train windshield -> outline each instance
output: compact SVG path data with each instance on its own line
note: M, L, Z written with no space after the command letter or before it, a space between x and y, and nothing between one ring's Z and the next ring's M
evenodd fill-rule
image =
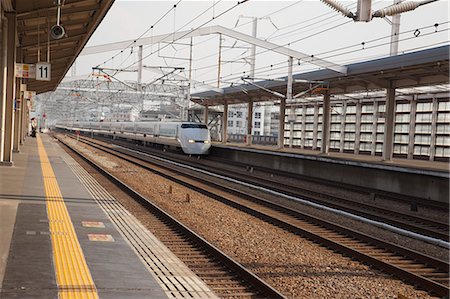
M207 126L204 124L181 124L181 128L194 128L207 129Z

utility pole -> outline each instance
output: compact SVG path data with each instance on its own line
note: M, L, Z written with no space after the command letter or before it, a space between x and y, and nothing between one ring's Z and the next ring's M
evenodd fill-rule
M144 109L144 98L142 94L143 90L142 85L142 81L143 61L143 47L141 44L138 48L138 62L137 81L137 91L140 92L138 101L140 105L138 105L140 111L137 112L139 118ZM103 111L103 106L102 109Z
M188 79L187 98L187 102L185 106L182 110L184 110L182 114L182 120L183 120L187 121L189 117L188 115L191 104L191 87L192 73L193 49L193 37L191 37L190 39L190 43L189 62L189 74Z
M99 79L100 71L98 71L98 74L96 80L96 100L98 107L98 121L100 122L101 120L103 107L100 107L99 98L98 89L99 83Z
M221 70L221 59L222 41L222 34L219 34L219 44L218 61L218 69L217 84L217 88L220 88L220 84Z
M250 77L253 78L255 77L255 68L256 56L255 58L256 52L256 45L252 44L251 48L250 67L251 67L250 72ZM252 26L252 36L256 38L257 34L257 23L258 19L257 17L253 17Z
M288 101L292 104L293 90L293 57L289 57L288 62L288 78L287 82L286 101ZM294 106L291 105L290 114L288 118L288 119L290 126L290 130L289 147L292 148L293 146L293 135L294 131L293 130L295 117L294 110ZM279 146L280 148L284 147L284 127L285 111L281 111L281 108L280 111L280 125L283 124L283 129L278 133L281 135L281 139L279 141Z
M142 72L143 66L142 62L143 52L143 47L141 44L138 49L138 67L137 78L138 90L141 91L142 89L141 82L142 84Z
M396 14L392 16L391 35L390 52L390 56L393 56L398 54L398 46L400 26L400 20L401 14ZM404 0L394 0L394 5L399 4Z
M237 27L240 18L247 18L252 19L252 37L256 38L257 36L257 26L258 20L262 20L266 19L270 21L273 26L277 29L279 28L274 24L270 18L271 17L265 17L257 18L259 17L246 16L240 15L237 22L236 21L235 27ZM256 55L256 45L252 45L250 49L251 49L251 52L249 60L250 62L250 76L249 80L253 80L255 76Z

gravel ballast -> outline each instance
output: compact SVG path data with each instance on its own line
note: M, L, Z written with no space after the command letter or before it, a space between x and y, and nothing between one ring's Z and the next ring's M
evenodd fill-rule
M399 293L411 298L431 298L427 293L416 290L411 286L391 277L309 241L214 200L170 181L110 155L93 150L78 142L76 147L86 153L119 178L160 206L245 266L290 298L396 298ZM145 224L145 210L127 197L121 196L119 200ZM66 138L68 142L74 144L77 142Z

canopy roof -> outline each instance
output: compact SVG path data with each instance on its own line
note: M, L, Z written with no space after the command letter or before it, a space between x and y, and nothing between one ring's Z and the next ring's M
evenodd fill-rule
M390 80L395 81L396 88L404 88L440 84L447 84L449 80L449 45L373 60L346 65L347 69L347 76L328 69L296 74L293 76L294 80L325 81L329 84L329 94L341 94L355 92L379 90L385 88ZM279 100L280 98L256 86L249 84L211 90L192 94L192 100L198 104L211 106L222 105L226 102L230 104L264 101L270 101ZM255 81L254 83L260 86L282 94L286 94L287 77L283 77L276 80ZM293 95L310 89L310 83L293 81Z
M33 79L28 79L28 85L27 89L41 93L54 90L63 78L89 39L112 5L115 0L64 0L61 9L61 24L65 30L66 36L58 40L54 40L50 38L50 47L51 81L37 81ZM17 61L25 63L34 64L39 61L43 62L47 62L48 33L50 28L56 24L57 12L56 0L28 0L26 1L16 1L15 11L17 14L17 34L19 42ZM40 59L38 59L38 52L40 52Z

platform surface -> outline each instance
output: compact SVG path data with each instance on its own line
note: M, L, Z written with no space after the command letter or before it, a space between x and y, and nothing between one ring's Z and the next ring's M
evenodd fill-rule
M393 168L397 170L409 171L413 172L417 170L421 171L440 172L449 173L450 169L450 164L447 162L432 161L415 159L394 158L390 161L383 161L382 156L376 156L360 154L334 152L330 152L326 154L321 154L320 151L307 149L285 147L280 149L276 146L261 145L253 144L249 146L241 143L228 143L226 144L214 142L212 146L220 148L233 148L239 150L262 151L276 155L279 154L292 154L325 161L333 162L338 162L342 161L359 164L358 166ZM363 163L365 165L359 165Z
M167 298L166 294L154 277L118 231L116 227L65 162L65 152L58 146L53 145L50 136L27 139L20 153L14 154L14 166L0 166L0 298L68 298L82 294L89 298ZM43 161L43 151L47 154L48 162ZM39 150L39 143L44 146Z

